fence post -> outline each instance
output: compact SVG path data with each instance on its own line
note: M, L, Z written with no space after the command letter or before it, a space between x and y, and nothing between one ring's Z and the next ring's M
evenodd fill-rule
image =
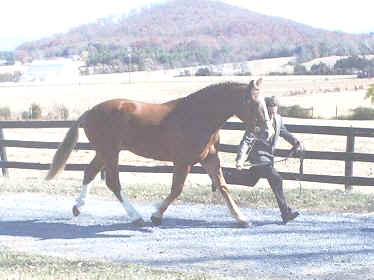
M352 185L351 178L353 175L353 161L350 159L349 159L345 161L345 175L346 179L345 188L346 191L351 191L352 189ZM354 151L354 145L355 139L352 126L349 129L349 131L347 137L346 152L349 153L353 153Z
M7 156L5 147L1 144L0 145L0 160L3 161L7 161ZM8 177L9 176L7 168L2 168L2 173L4 177ZM0 126L0 140L4 140L4 135L3 130Z

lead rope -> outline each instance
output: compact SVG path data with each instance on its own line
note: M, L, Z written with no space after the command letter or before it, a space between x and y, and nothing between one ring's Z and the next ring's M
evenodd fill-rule
M242 165L245 167L251 168L252 167L256 166L260 166L272 164L276 163L285 162L288 160L288 157L284 157L286 158L282 158L282 159L271 162L254 163L252 163L248 161L247 161Z
M282 162L286 162L290 157L293 153L294 154L297 149L297 147L292 147L287 154L287 156L281 159L273 161L272 163L268 162L260 163L251 163L250 161L246 161L243 165L243 166L248 167L260 166L265 165L278 163ZM275 156L271 154L271 155L269 154L266 156L270 156L274 158ZM254 146L252 146L248 153L249 154L253 147Z
M301 196L302 190L302 186L301 181L303 178L304 172L303 168L304 164L304 150L302 146L299 151L299 162L300 160L299 169L299 174L297 176L297 180L299 183L299 199Z

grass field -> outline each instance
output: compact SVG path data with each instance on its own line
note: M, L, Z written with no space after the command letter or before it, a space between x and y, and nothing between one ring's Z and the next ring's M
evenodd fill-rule
M45 115L56 105L65 105L71 113L71 118L74 119L87 109L102 101L113 98L126 98L158 103L166 101L190 94L208 85L225 81L234 81L247 83L251 80L259 77L233 76L207 77L188 77L150 76L146 73L138 73L139 77L134 77L131 83L129 83L127 74L98 75L81 78L73 83L58 84L42 83L6 83L0 84L0 91L3 97L1 106L9 106L15 116L28 109L31 103L36 103L41 106ZM361 105L370 106L369 100L364 99L366 88L374 79L357 79L351 76L268 76L264 77L263 92L265 96L281 96L281 102L285 105L291 105L298 104L304 107L314 107L314 115L329 118L335 117L338 106L338 114L345 114L351 109ZM354 88L363 88L358 91Z
M0 251L0 279L35 280L80 280L109 279L113 280L120 279L124 279L131 280L135 279L162 280L178 280L182 279L189 280L206 280L215 279L219 280L232 279L228 277L212 276L205 273L188 273L167 271L152 269L140 265L130 264L119 264L96 261L68 260L62 258L50 257L18 253L7 251Z

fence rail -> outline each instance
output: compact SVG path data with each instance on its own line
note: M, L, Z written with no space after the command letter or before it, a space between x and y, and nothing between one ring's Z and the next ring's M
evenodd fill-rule
M339 176L312 174L305 174L300 178L297 173L280 172L285 180L294 180L299 179L304 181L337 184L344 184L346 189L350 189L352 185L361 186L374 186L374 178L353 176L353 162L374 162L374 154L358 153L354 152L355 140L356 137L374 137L374 129L366 128L343 127L323 126L297 125L287 124L287 128L294 133L347 136L346 152L305 151L303 158L306 159L345 161L344 176ZM4 139L3 129L38 128L69 128L73 123L73 121L0 121L0 165L4 176L8 175L8 168L47 170L50 164L7 161L6 147L28 148L39 149L57 149L59 142L26 141L20 140L8 140ZM170 173L174 170L172 166L142 166L120 165L120 172ZM227 130L245 130L244 124L235 122L226 122L222 129ZM220 144L220 152L236 153L237 149L237 145ZM83 170L87 164L67 164L66 170ZM78 143L75 149L82 150L93 150L89 143ZM288 150L276 149L275 155L281 157L286 157ZM194 166L191 172L201 174L206 172L199 166ZM224 167L225 174L231 174L239 171L232 168Z

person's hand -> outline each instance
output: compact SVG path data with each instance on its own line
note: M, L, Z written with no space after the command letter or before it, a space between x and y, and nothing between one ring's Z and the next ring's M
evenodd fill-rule
M298 150L303 151L304 150L304 146L302 142L298 141L297 142L295 145L296 145Z
M303 151L304 147L303 149L303 144L299 141L297 141L294 145L290 152L288 156L290 157L291 156L295 155L298 150Z
M236 162L236 169L238 170L242 170L243 168L243 163L241 162Z
M270 141L271 137L273 137L275 134L275 130L272 125L269 125L267 129L265 129L265 135L266 141Z

